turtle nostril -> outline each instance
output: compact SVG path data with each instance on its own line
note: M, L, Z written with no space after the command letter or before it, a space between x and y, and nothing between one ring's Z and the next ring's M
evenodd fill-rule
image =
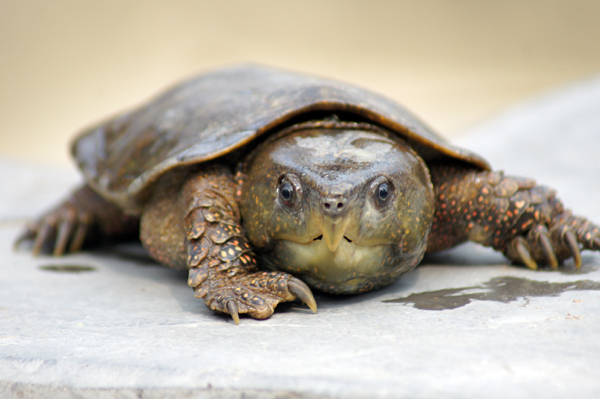
M326 212L335 214L339 213L343 211L345 207L345 202L339 199L328 198L328 199L323 200L323 205Z

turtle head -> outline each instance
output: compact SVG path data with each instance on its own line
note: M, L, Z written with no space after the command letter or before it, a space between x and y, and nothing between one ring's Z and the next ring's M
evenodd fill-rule
M334 293L351 293L364 291L393 282L402 273L416 266L423 256L434 209L433 190L428 171L422 159L402 140L393 136L370 131L334 129L304 129L285 135L258 148L248 161L242 190L241 207L242 216L249 238L261 256L262 262L271 269L283 270L299 276L315 288Z

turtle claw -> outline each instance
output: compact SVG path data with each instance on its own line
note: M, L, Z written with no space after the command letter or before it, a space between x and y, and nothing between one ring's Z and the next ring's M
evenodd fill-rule
M72 234L74 229L73 220L70 218L64 220L60 225L58 229L57 237L53 253L54 256L62 256L64 253L68 243L69 239Z
M260 272L231 278L226 275L217 275L204 281L200 286L196 287L196 296L198 296L198 289L202 287L206 290L201 296L208 307L213 310L230 314L236 324L239 324L239 314L246 314L255 319L267 319L272 315L276 306L282 302L292 301L297 298L303 300L315 313L317 308L315 300L308 286L300 280L287 274L279 272Z
M79 251L83 247L89 226L89 222L86 220L81 221L74 235L69 248L69 252L73 253Z
M227 303L227 308L236 325L239 325L240 322L238 310L238 307L235 301L236 300L229 300Z
M51 235L52 225L48 224L43 224L37 233L35 237L34 243L32 249L32 255L38 257L44 245L50 236Z
M544 231L539 234L538 238L539 244L543 251L546 258L552 269L557 269L559 264L552 244L551 239L546 231Z
M573 256L576 268L578 269L581 267L582 261L578 242L576 237L574 233L570 230L566 230L563 236L563 240L570 250Z
M520 258L520 261L524 264L529 268L533 270L537 270L538 266L536 262L531 255L528 248L525 240L521 237L517 237L513 242L514 247L516 251Z
M84 244L86 236L92 221L92 217L90 213L77 208L77 206L69 202L64 202L63 204L44 215L34 223L28 226L25 230L16 240L14 246L16 250L24 241L33 241L31 250L34 257L51 248L53 256L61 256L68 252L77 252Z
M317 312L317 305L313 295L309 287L302 281L294 277L291 277L288 282L288 290L291 294L295 296L301 300L315 313Z

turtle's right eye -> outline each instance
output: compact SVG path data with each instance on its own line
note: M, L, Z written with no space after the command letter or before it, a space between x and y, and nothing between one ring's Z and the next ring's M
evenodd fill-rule
M278 187L278 198L280 203L285 207L291 209L296 209L300 204L302 197L302 187L298 178L295 175L289 174L282 178Z
M378 187L377 189L379 201L383 203L384 202L385 202L388 197L389 193L389 185L386 183L381 183Z
M392 201L394 192L392 183L390 182L388 178L384 176L380 176L371 183L371 190L375 205L381 210L387 208Z

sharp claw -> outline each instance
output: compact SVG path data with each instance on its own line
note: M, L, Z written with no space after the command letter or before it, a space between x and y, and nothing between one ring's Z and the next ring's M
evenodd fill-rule
M300 280L296 278L292 277L288 282L288 291L293 295L300 299L315 313L317 312L317 305L313 295L309 287L305 283Z
M33 256L37 256L39 255L44 244L51 232L52 226L48 224L44 224L40 229L35 239L32 251Z
M579 246L577 239L575 235L572 231L568 230L564 232L563 238L565 242L569 248L573 256L576 268L579 269L582 263L580 251Z
M86 223L80 223L76 231L73 239L70 246L69 251L73 253L79 251L83 245L85 241L86 233L87 235L88 224Z
M227 308L236 325L239 325L240 320L239 319L238 309L237 305L234 300L229 300L227 303Z
M518 237L514 243L514 247L522 261L527 267L533 270L537 270L538 266L534 259L533 259L526 246L522 237Z
M546 232L541 232L538 237L539 243L545 255L548 262L553 269L558 269L558 262L550 238Z
M58 235L55 246L53 254L55 256L62 256L64 253L70 236L73 229L72 224L69 220L64 220L61 224L58 230Z

